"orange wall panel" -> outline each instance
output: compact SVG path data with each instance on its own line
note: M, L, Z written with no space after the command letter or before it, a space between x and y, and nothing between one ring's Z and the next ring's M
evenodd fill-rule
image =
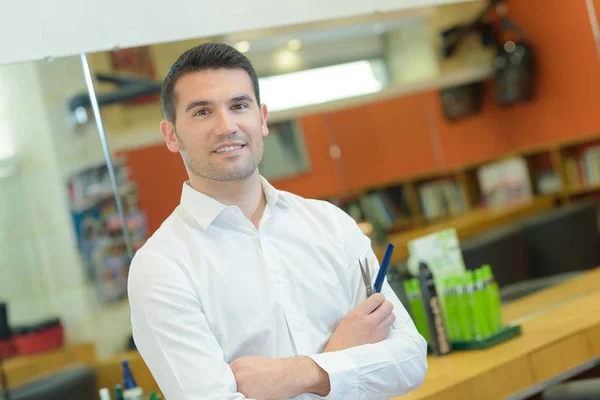
M600 131L600 65L593 37L585 0L510 0L508 4L510 17L523 27L536 49L538 61L537 92L534 102L513 108L510 112L510 119L514 122L508 132L517 149L551 142L590 135Z
M146 212L148 219L148 232L153 233L170 214L179 203L183 183L188 179L187 173L180 156L169 151L164 144L159 144L124 152L126 164L130 172L130 179L138 185L138 192L140 208Z
M310 170L306 173L290 178L273 181L272 184L279 189L289 191L307 197L315 197L322 198L337 195L342 191L342 186L338 167L331 156L330 150L332 143L332 133L328 124L327 117L323 115L309 115L301 118L301 127L305 142L310 164Z
M370 185L375 185L392 181L399 177L433 170L437 167L430 138L424 100L427 98L420 94L407 97L398 98L329 113L337 141L341 149L344 177L350 189L355 189Z
M491 82L486 82L482 108L479 114L460 120L451 122L446 120L443 111L440 97L438 92L430 92L426 95L429 107L433 116L435 129L439 139L443 159L444 167L453 167L473 163L508 152L512 149L511 137L507 133L507 120L506 113L494 102Z

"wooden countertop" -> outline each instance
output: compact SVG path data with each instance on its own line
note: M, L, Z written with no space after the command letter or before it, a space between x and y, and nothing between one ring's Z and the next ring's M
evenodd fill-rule
M89 343L84 343L29 356L20 356L4 360L3 364L9 387L14 388L33 380L55 373L78 364L83 364L94 367L96 357L93 345Z
M521 318L534 316L538 313L543 312L562 305L567 302L587 294L600 290L600 266L579 276L570 279L558 285L545 289L522 298L505 305L502 310L504 322L509 323Z
M595 269L584 276L524 298L504 307L505 320L522 317L530 312L536 314L521 323L523 335L487 350L455 352L445 357L429 357L428 373L424 384L417 390L397 399L410 400L497 399L515 394L580 365L600 357L600 280L600 269Z
M395 247L391 262L398 262L408 259L408 242L416 238L444 229L455 228L459 239L465 239L508 223L514 222L519 220L542 212L553 208L555 198L551 196L546 197L536 197L531 201L526 203L498 208L487 208L477 209L436 224L392 235L391 234L389 240ZM381 260L385 251L385 246L375 246L374 251Z

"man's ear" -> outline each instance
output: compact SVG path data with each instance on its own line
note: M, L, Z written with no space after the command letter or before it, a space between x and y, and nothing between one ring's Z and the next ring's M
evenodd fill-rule
M268 136L269 132L269 130L267 125L268 113L267 107L265 104L261 104L260 108L262 120L261 132L263 137L264 137Z
M180 152L180 145L177 137L175 131L175 127L173 123L167 120L162 120L160 126L161 132L165 140L167 146L170 151L176 153Z

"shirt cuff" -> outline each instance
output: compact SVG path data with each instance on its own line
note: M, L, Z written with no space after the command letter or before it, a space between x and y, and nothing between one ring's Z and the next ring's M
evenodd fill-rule
M328 373L330 382L330 392L326 397L316 396L317 398L326 400L344 398L343 394L356 393L359 385L358 368L352 359L344 352L327 352L308 356L324 370Z

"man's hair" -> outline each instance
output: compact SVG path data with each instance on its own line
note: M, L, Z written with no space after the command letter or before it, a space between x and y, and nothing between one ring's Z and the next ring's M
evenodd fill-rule
M165 78L162 85L161 98L161 104L165 118L175 123L176 105L177 99L174 89L177 82L183 75L198 71L214 69L242 69L246 71L250 77L253 85L256 100L260 105L260 98L258 78L256 73L249 59L234 48L226 44L212 43L205 43L190 49L183 53L171 67Z

